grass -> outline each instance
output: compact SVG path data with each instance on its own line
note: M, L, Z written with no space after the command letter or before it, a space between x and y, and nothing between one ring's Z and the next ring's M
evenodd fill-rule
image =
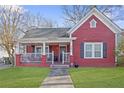
M78 88L124 88L124 67L117 67L115 68L81 68L75 69L77 68L71 68L70 71L69 71L75 87Z
M14 67L16 68L11 68L0 70L0 88L25 88L23 87L30 88L35 88L40 86L41 84L41 83L48 74L48 73L50 70L49 68L45 68L31 67Z

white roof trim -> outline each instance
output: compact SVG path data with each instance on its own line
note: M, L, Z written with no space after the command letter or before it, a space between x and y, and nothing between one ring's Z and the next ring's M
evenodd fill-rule
M87 20L89 19L87 18L89 18L93 15L94 15L102 22L109 28L112 30L110 31L114 31L112 32L117 33L123 31L115 24L111 21L110 20L109 18L105 16L105 15L95 8L94 7L91 11L86 14L86 16L85 16L72 28L67 32L71 34L74 32Z
M98 22L94 19L92 19L89 23L95 22L96 23Z
M72 37L74 38L51 38L53 39L49 38L23 38L19 40L18 41L18 42L23 43L36 43L49 42L53 42L51 43L58 42L69 42L76 39L76 37Z

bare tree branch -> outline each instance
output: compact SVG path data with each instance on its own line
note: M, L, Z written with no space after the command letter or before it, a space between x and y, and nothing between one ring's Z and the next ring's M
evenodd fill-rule
M71 6L62 6L63 14L63 19L64 19L66 24L68 24L72 26L74 25L81 20L81 18L85 16L87 12L91 10L91 9L95 7L99 9L102 13L106 14L110 14L108 16L111 20L115 21L116 20L122 20L123 19L124 21L124 16L122 16L119 12L119 10L123 7L121 6L109 6L111 5L103 6L98 5L100 6L93 5L89 6L83 5L85 6L81 5L73 5ZM115 10L116 8L116 12Z
M33 27L54 27L55 25L55 23L51 20L49 20L45 18L39 14L35 15L33 15L27 12L28 13L23 12L25 13L20 12L22 11L20 7L16 7L16 8L13 6L0 6L0 36L1 46L6 50L10 60L13 65L14 65L14 54L15 50L16 40L18 40L19 36L22 36L22 32L24 33L28 30Z
M22 16L20 12L20 9L18 8L13 10L13 6L8 7L10 8L5 8L8 6L3 6L1 7L0 8L0 13L1 15L0 20L0 24L2 25L0 29L1 29L1 31L0 40L2 44L1 44L7 52L10 60L13 65L14 65L14 55L15 43L16 45L15 40L15 32L17 32L17 29L16 31L18 23L21 22L21 16Z

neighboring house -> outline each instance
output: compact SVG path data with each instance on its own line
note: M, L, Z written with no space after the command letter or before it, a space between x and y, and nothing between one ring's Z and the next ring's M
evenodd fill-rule
M8 57L8 55L6 51L2 48L0 46L0 58L7 57Z
M27 31L25 35L22 39L19 40L18 45L19 50L17 54L16 55L16 65L19 66L39 66L46 67L51 65L60 64L64 64L69 65L78 64L79 66L88 67L109 67L116 66L116 61L115 50L117 46L118 37L121 33L121 29L116 25L107 17L98 10L94 8L89 12L87 13L85 17L84 17L72 28L71 29L67 28L38 28Z
M8 55L6 51L4 51L6 50L2 48L2 41L0 39L0 59L4 57L8 57ZM1 32L0 35L2 34Z

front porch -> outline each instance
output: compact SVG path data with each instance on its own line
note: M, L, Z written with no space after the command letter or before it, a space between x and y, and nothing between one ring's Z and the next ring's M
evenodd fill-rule
M28 42L27 42L22 41L18 43L17 48L18 46L17 50L18 48L18 53L16 53L16 66L40 66L47 67L55 64L56 65L69 65L73 62L72 58L73 60L72 51L72 45L71 43L66 41L64 42L60 41L62 42L43 42L39 43L35 42L35 44L32 40L32 43Z

